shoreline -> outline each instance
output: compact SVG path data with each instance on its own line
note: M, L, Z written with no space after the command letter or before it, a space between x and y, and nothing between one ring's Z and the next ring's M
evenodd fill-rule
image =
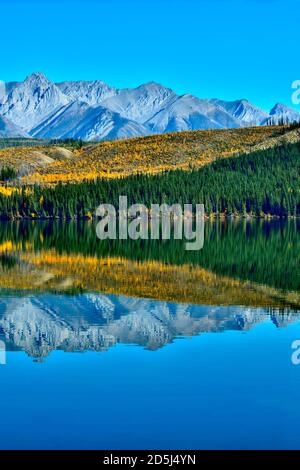
M263 220L267 221L278 220L300 220L300 215L295 216L289 215L284 216L270 215L237 214L228 214L230 215L211 213L213 214L204 214L204 221L219 220L225 221L226 220ZM99 220L99 217L95 215L89 216L75 216L71 217L49 216L11 216L13 217L0 216L0 222L11 221L22 221L26 220L31 221L65 221L63 222L88 220L92 221L95 220ZM136 218L128 216L128 220L136 220ZM188 218L196 219L196 216L194 214ZM179 217L173 218L170 219L174 221L179 219ZM189 217L182 217L182 220L185 220ZM153 217L149 216L148 219L149 220L153 219ZM121 217L117 214L116 219L118 219ZM163 219L160 215L159 220Z

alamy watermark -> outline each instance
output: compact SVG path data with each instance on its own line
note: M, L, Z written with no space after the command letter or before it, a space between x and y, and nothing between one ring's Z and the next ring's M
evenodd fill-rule
M185 249L189 251L197 251L202 249L204 244L204 204L196 204L194 213L193 204L174 204L171 206L167 204L151 204L150 210L144 204L134 204L128 207L128 201L127 196L119 196L119 208L109 204L102 204L97 208L96 213L97 217L101 219L98 223L96 230L98 238L102 240L110 239L114 240L118 239L125 240L129 238L133 240L160 240L168 240L173 237L176 240L186 240Z
M300 340L296 340L291 344L291 348L294 350L291 356L291 361L293 365L300 365Z
M2 341L0 341L0 365L5 365L6 363L6 346L4 342Z
M292 103L295 105L299 105L300 103L300 80L295 80L292 84L292 89L295 90L292 94Z

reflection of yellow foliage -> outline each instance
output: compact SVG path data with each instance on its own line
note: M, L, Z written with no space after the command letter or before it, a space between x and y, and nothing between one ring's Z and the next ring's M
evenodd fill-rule
M8 240L0 244L0 253L7 252L16 252L16 253L22 250L23 247L21 242L16 243L11 241L12 240ZM28 250L32 250L33 248L33 244L27 241L25 244L25 248Z
M13 249L13 243L11 241L7 241L3 243L0 246L0 252L11 252Z
M220 276L199 267L187 265L179 266L166 265L155 261L139 262L121 258L100 258L75 254L60 254L53 250L20 253L21 259L28 267L33 274L42 273L39 278L48 280L43 283L35 281L36 289L64 290L66 286L89 291L96 291L180 302L204 304L229 305L270 306L277 307L291 303L299 305L300 299L298 293L285 293L252 283L239 281L225 276ZM34 284L29 276L21 288L31 289ZM7 287L7 272L4 277L0 277L0 286ZM15 276L17 284L18 276Z
M0 186L0 195L2 195L8 197L12 196L12 194L17 193L21 194L21 188L17 188L8 186ZM32 193L32 189L28 188L25 189L25 194L28 195Z
M0 186L0 194L4 196L9 197L14 193L17 192L16 188L10 187L8 187Z

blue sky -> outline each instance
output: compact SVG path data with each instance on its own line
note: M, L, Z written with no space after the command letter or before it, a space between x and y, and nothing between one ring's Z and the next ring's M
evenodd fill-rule
M300 78L299 56L300 52L300 0L112 0L0 0L1 25L0 30L1 48L0 79L7 81L21 80L34 71L43 71L51 80L101 79L116 87L132 87L148 81L156 81L172 88L180 94L191 93L204 98L216 97L224 99L246 98L267 110L276 102L280 101L292 106L291 99L291 83Z

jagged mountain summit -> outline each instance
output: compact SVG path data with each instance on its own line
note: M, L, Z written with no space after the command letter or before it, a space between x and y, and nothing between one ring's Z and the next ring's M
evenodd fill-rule
M176 100L177 96L172 90L154 82L151 82L134 89L127 89L119 90L116 95L105 100L103 105L116 112L125 118L133 120L141 124L145 124L148 120L175 100Z
M150 82L133 89L116 89L99 80L91 81L72 81L60 83L51 82L44 74L38 72L31 75L21 82L0 83L0 137L23 137L28 136L42 138L74 138L89 141L100 141L106 139L118 139L162 133L188 130L230 128L265 125L271 123L300 121L300 113L284 104L276 104L269 113L262 110L244 99L229 102L217 99L201 99L189 94L179 96L172 90L154 82Z
M51 113L56 109L68 103L70 99L61 92L57 86L46 78L42 73L35 73L26 78L24 82L13 84L8 89L8 93L0 107L0 115L8 119L13 123L28 133Z
M57 85L61 92L69 98L71 102L77 101L86 103L90 106L97 106L101 104L105 99L114 96L118 93L118 90L109 86L102 81L98 80L93 81L78 81L64 82Z

